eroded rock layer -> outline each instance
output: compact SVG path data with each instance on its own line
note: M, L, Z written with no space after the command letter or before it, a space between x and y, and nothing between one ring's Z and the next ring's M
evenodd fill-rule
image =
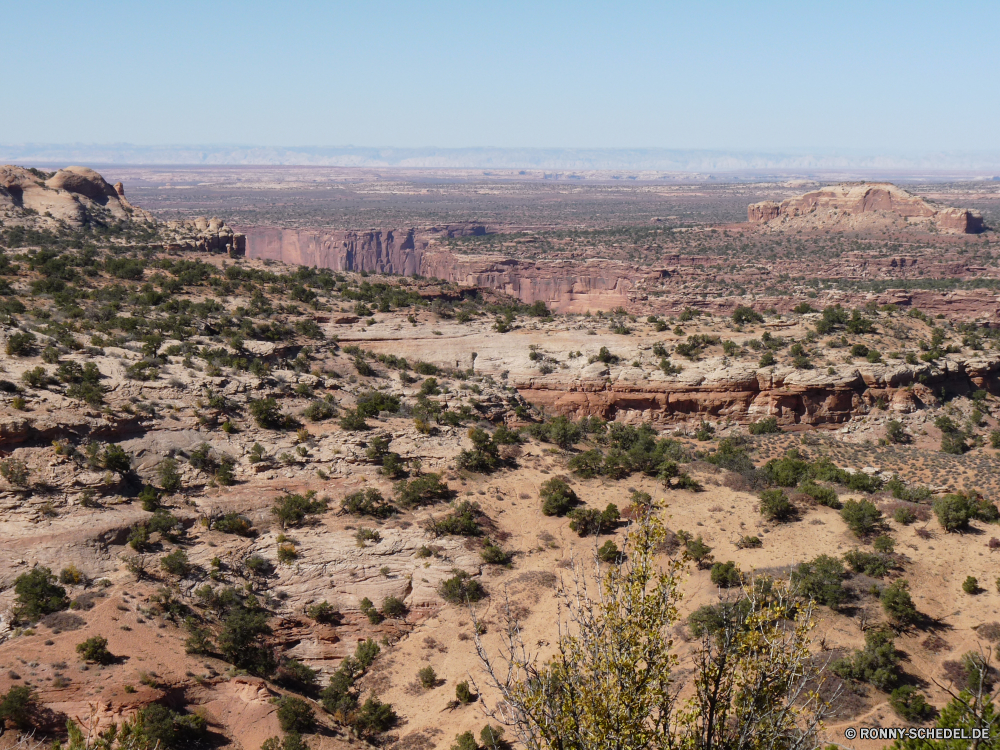
M698 419L727 419L742 423L773 416L783 425L815 425L843 423L881 403L891 411L907 414L920 408L938 405L942 387L949 393L970 393L979 389L1000 394L1000 355L973 359L948 358L935 365L897 365L841 366L824 370L798 370L787 367L758 368L748 364L733 364L715 369L694 367L674 377L625 367L612 377L607 367L596 362L571 379L558 375L525 378L514 383L524 398L547 413L568 415L577 418L590 416L636 422L649 421L660 424Z
M748 222L776 229L849 229L872 228L878 225L891 225L901 222L929 225L940 231L964 234L983 232L983 219L981 213L967 209L935 206L926 200L889 183L850 183L825 187L778 202L769 201L752 204L748 207Z

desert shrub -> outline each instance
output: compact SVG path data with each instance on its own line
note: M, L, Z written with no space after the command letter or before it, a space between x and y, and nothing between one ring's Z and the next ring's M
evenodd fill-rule
M893 512L893 519L902 525L907 525L911 524L917 520L917 515L912 508L904 506L898 506Z
M305 610L306 615L317 622L324 623L335 623L339 621L340 617L339 611L326 600L321 602L307 606Z
M713 563L712 548L703 539L701 535L693 538L689 533L680 530L677 534L678 539L683 543L685 556L691 559L697 564L699 568L704 568L709 566Z
M236 605L226 616L218 640L220 652L225 659L239 668L259 677L269 677L274 671L277 665L269 639L274 634L267 622L267 614L259 609Z
M752 549L761 548L763 545L759 537L755 536L744 535L737 541L736 546L739 549Z
M451 746L450 750L481 750L472 731L467 731L457 735L454 742Z
M279 404L272 396L257 400L251 400L249 404L250 412L251 416L259 427L263 429L279 430L285 428L288 418L281 411Z
M14 616L19 621L33 622L48 614L66 609L69 605L65 589L56 583L56 579L49 568L36 565L32 570L19 576L15 580L14 589L16 597Z
M892 554L894 551L896 542L895 539L887 534L882 534L873 541L873 548L878 552L886 554Z
M904 627L914 624L919 616L908 590L908 585L907 581L900 579L887 586L881 593L880 598L885 613L895 625Z
M570 528L580 536L599 535L613 529L618 523L620 519L620 513L615 503L610 503L604 511L587 508L579 508L568 511L567 515L570 519Z
M909 685L903 685L892 690L889 699L889 704L896 714L908 722L923 722L933 714L934 709L926 700L925 696L914 687Z
M735 308L731 316L734 323L740 324L753 323L762 323L764 319L762 315L749 306L741 305Z
M775 417L768 417L749 424L748 429L751 435L759 435L777 433L782 432Z
M376 625L380 623L383 619L381 614L374 605L372 601L368 597L364 597L359 604L359 609L363 615L364 614L371 624Z
M229 512L215 519L211 523L211 528L220 532L239 536L249 538L256 536L256 531L253 526L251 521L247 517L235 512Z
M548 480L540 486L540 496L543 502L542 507L543 514L547 516L562 516L580 502L574 490L564 480L556 477Z
M456 458L456 464L459 469L480 473L488 473L497 469L502 463L499 452L499 448L488 432L478 427L472 427L467 434L473 443L473 448L469 450L462 450Z
M491 541L487 539L480 553L483 563L495 565L509 565L512 557L511 553Z
M181 577L186 577L191 571L192 567L185 551L178 549L160 558L161 567L168 573Z
M28 356L34 349L36 338L33 333L25 331L19 331L9 335L6 344L6 354L12 356Z
M140 721L142 735L145 739L148 747L166 750L184 750L202 745L208 737L207 723L204 717L194 714L180 714L160 704L153 703L143 708L140 713Z
M71 564L60 571L59 578L59 582L66 585L79 585L86 582L86 577L75 565Z
M483 530L479 523L482 513L478 503L467 501L460 501L453 509L451 513L442 519L431 523L428 529L437 536L451 535L471 537L482 535Z
M169 494L174 493L180 490L182 485L181 477L176 459L169 457L162 460L159 465L157 470L161 488Z
M935 501L932 508L942 527L948 533L967 529L970 521L975 519L985 522L996 522L1000 516L995 505L984 499L961 493L947 495Z
M442 597L447 601L454 604L474 603L486 597L487 592L479 581L470 577L468 573L459 570L451 577L443 582L440 591Z
M41 708L34 688L26 685L14 685L7 692L0 697L0 721L9 722L17 729L26 730L31 729Z
M866 631L864 648L855 650L852 655L835 661L831 666L833 671L840 677L870 684L882 691L890 691L896 687L900 678L899 664L900 658L895 646L892 633L885 629L874 629Z
M597 555L599 560L606 563L618 563L620 556L620 551L617 545L614 541L609 539L598 549Z
M387 518L398 512L394 505L388 502L376 488L368 488L357 491L348 495L342 500L341 507L344 512L354 515L371 517L381 519Z
M890 420L886 429L886 437L889 442L895 444L903 444L909 442L909 436L906 432L901 422L897 420Z
M580 424L574 423L566 417L561 415L543 423L530 425L527 429L528 433L540 440L554 444L565 450L581 440L584 435L584 431Z
M792 571L791 580L796 587L800 595L832 608L836 608L846 599L847 593L843 588L842 583L846 575L843 565L838 559L828 555L821 555L810 561L801 563Z
M428 666L421 668L418 672L418 678L421 684L426 690L436 686L438 678L434 668L428 665Z
M880 578L888 574L894 566L892 559L885 555L854 549L844 554L844 559L854 572L862 573L871 577Z
M309 516L320 514L326 510L327 506L326 501L314 499L315 493L310 491L304 495L295 494L283 496L272 508L272 513L278 520L282 528L301 526Z
M26 487L29 481L30 471L25 463L19 459L10 458L0 462L0 475L8 482L12 485L18 487Z
M840 509L842 505L837 495L836 491L831 488L816 484L810 480L802 483L798 488L799 492L813 499L817 504L836 509Z
M101 636L94 636L76 645L76 650L84 661L102 664L109 664L114 662L115 658L107 648L108 640Z
M441 480L441 474L429 473L409 480L402 480L395 485L395 490L397 494L399 504L405 508L413 508L427 505L450 498L452 493L447 484Z
M810 467L809 463L799 458L798 452L793 450L788 452L783 458L770 460L763 468L772 483L782 487L795 487L807 473Z
M284 695L278 701L277 716L282 730L286 732L295 732L306 733L310 732L315 728L316 720L314 711L311 705L301 698L294 696Z
M710 576L712 583L722 588L729 588L740 585L741 581L741 575L739 569L733 561L728 561L724 563L716 563L711 567Z
M390 704L382 702L372 694L359 708L352 718L352 725L357 733L363 737L369 737L386 731L394 726L398 720L398 716Z
M388 596L383 599L381 610L382 615L389 618L403 618L407 612L407 607L403 601L394 596Z
M314 691L317 686L319 672L295 659L289 659L280 666L275 680L281 683L290 685L299 690L310 692Z
M789 519L794 515L795 511L794 507L790 502L785 494L782 490L773 489L763 491L760 495L760 514L769 521L784 521Z
M476 699L476 695L471 691L468 681L462 681L456 684L456 698L462 705L471 703Z
M316 399L310 402L305 408L301 414L310 421L315 422L323 421L332 417L336 414L336 404L329 398L327 399Z
M860 538L868 537L880 530L884 524L883 516L880 510L870 501L864 499L860 500L849 499L842 505L841 516L853 533Z
M978 579L973 576L967 576L962 583L962 589L966 594L975 595L980 593L980 589Z

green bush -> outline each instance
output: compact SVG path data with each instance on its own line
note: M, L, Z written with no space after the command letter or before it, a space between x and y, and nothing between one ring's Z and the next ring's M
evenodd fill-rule
M973 576L967 576L963 582L962 588L965 593L971 595L975 595L981 592L977 578Z
M282 528L301 526L309 516L324 513L327 507L325 500L314 500L315 493L311 491L303 495L296 494L283 496L272 508L272 513L278 520Z
M0 462L0 474L7 482L16 487L26 487L29 482L30 471L25 462L14 458L10 458Z
M971 520L979 520L985 522L996 522L1000 517L1000 513L995 505L986 500L974 496L959 493L947 495L935 501L933 505L933 509L942 527L949 533L966 529Z
M476 696L470 688L468 681L461 681L456 686L456 699L463 705L471 703L476 700Z
M162 705L154 703L143 708L139 714L142 732L148 746L166 750L184 750L202 745L208 737L207 721L201 716L192 714L182 715Z
M710 576L712 583L722 588L729 588L739 586L741 582L741 575L739 569L733 561L728 561L724 563L717 563L713 564L710 570Z
M900 579L887 586L881 593L880 598L885 613L895 625L905 627L913 624L918 620L919 616L908 590L908 585L907 581Z
M286 732L308 733L314 730L316 723L315 713L311 705L301 698L294 696L284 695L278 701L277 715L281 729Z
M768 417L755 422L748 424L748 430L751 435L758 435L780 433L781 429L779 426L775 417Z
M864 499L858 500L850 499L845 502L841 510L841 516L853 533L860 538L870 536L883 528L884 524L883 514L872 502Z
M365 516L381 519L388 518L399 511L389 502L388 502L377 489L370 487L364 490L360 490L345 496L341 504L342 510L352 515Z
M843 588L842 583L846 575L843 565L838 559L828 555L821 555L810 561L801 563L792 571L791 582L796 586L798 593L807 598L835 609L846 599L847 593Z
M483 562L487 564L498 565L509 565L512 557L511 553L487 539L480 553Z
M470 730L457 735L454 742L449 750L481 750L475 738L474 734Z
M14 616L18 621L33 622L48 614L66 609L69 605L65 589L56 583L56 579L49 568L36 565L32 570L17 577L14 586L16 597Z
M914 687L909 685L903 685L892 690L889 699L889 704L896 714L907 721L916 723L923 722L933 714L934 709L926 700L925 696Z
M268 618L265 612L258 609L244 606L237 606L226 615L218 641L220 652L225 659L237 667L257 676L268 677L274 672L277 666L270 640L273 632L267 622Z
M8 336L6 344L6 354L12 356L27 356L31 354L34 349L36 338L32 332L19 331Z
M335 623L339 621L340 617L339 611L327 601L323 601L316 604L307 606L305 610L307 616L319 623Z
M281 411L279 404L272 396L267 398L256 400L250 400L249 406L251 415L258 427L265 429L278 430L282 429L286 426L288 419Z
M162 460L157 469L161 487L166 493L170 494L178 492L182 486L182 482L176 459L169 457Z
M191 572L192 568L186 553L182 549L178 549L160 558L160 562L161 566L165 572L184 578Z
M76 650L84 661L102 664L109 664L114 662L115 658L107 648L108 640L101 636L94 636L76 645Z
M363 738L369 737L386 731L394 726L398 720L398 716L390 704L381 702L378 698L372 695L365 701L354 715L352 724L356 732Z
M562 479L556 477L548 480L540 486L540 496L543 502L542 507L542 513L547 516L562 516L579 503L579 499L573 489Z
M398 482L395 487L399 504L405 508L410 509L432 504L450 498L452 493L447 484L441 480L441 474L429 473L411 479Z
M376 608L373 603L368 597L364 597L359 604L359 608L362 614L364 614L369 621L370 624L375 625L380 624L383 618L381 613Z
M437 685L438 677L432 666L427 666L418 670L418 677L421 684L426 690L434 687Z
M229 512L212 521L211 528L220 532L239 536L249 538L255 537L257 533L251 522L247 517L235 512Z
M808 479L799 486L798 491L812 498L817 504L836 509L840 509L842 504L835 490L829 487L819 485Z
M900 658L895 646L892 633L886 629L873 629L866 632L864 648L856 650L852 655L835 661L831 666L833 671L840 677L868 683L883 691L890 691L897 686L900 678L899 662Z
M782 490L772 489L763 491L760 495L760 514L769 521L785 521L791 518L795 513L795 509Z
M383 599L381 610L382 615L389 618L403 618L407 612L407 607L403 601L394 596L388 596Z
M616 563L619 561L620 551L616 543L612 540L607 540L598 550L597 554L600 561L607 563Z
M471 578L467 572L457 571L452 577L444 581L440 590L442 597L447 601L454 604L463 604L467 601L473 603L477 602L486 597L487 593L479 581Z
M10 722L16 729L27 730L31 729L41 708L34 689L26 685L17 685L10 688L0 699L0 721Z
M482 536L483 532L480 522L482 512L478 503L463 500L455 505L451 513L441 520L430 523L429 530L437 536L450 535L470 537Z
M844 561L857 573L862 573L869 576L879 578L883 577L889 573L893 567L892 559L882 554L871 553L855 549L844 554Z
M756 323L763 322L764 319L762 315L749 306L741 305L733 309L732 318L733 322L737 324Z

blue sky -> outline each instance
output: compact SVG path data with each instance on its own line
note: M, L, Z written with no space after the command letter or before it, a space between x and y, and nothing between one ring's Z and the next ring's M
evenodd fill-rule
M0 83L0 142L420 146L725 148L753 150L854 149L868 152L1000 150L1000 47L997 43L1000 3L842 2L521 2L252 2L36 2L3 2L0 41L6 64Z

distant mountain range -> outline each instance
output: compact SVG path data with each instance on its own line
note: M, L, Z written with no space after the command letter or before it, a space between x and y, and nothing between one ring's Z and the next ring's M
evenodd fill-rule
M883 154L828 150L788 152L721 150L690 150L651 148L624 149L606 148L452 148L290 147L230 145L176 145L144 146L129 144L0 144L0 163L37 164L202 165L281 165L412 168L569 170L615 170L696 173L723 172L806 172L832 170L891 172L955 171L977 173L1000 172L1000 152L938 152Z

